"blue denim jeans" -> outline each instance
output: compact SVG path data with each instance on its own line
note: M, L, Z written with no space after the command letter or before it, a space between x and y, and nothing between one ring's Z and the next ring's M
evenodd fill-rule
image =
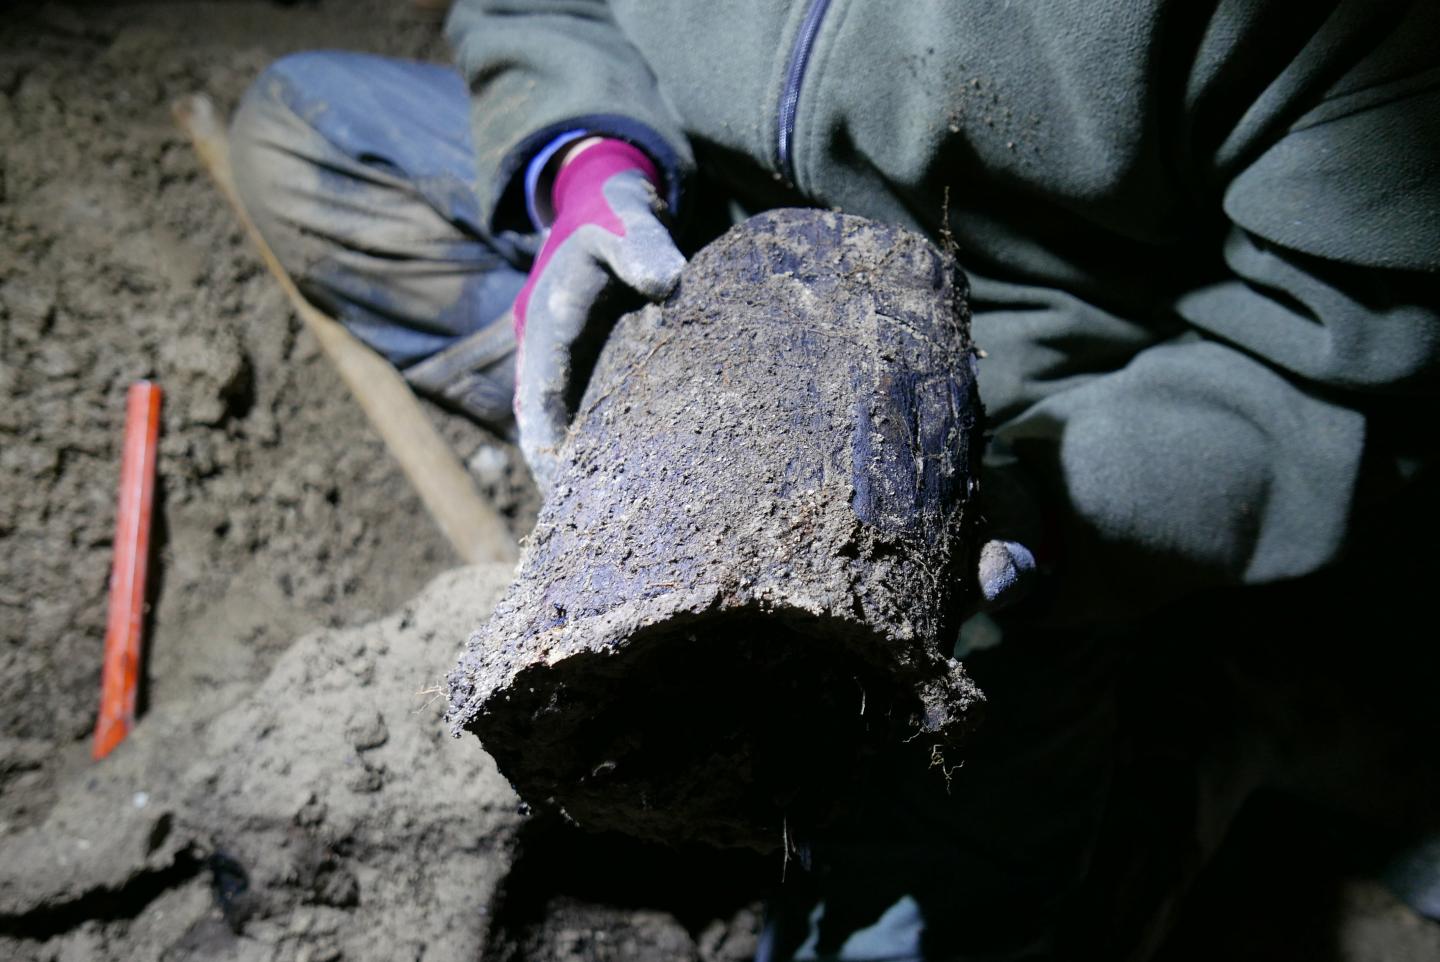
M481 221L474 177L468 94L460 74L446 67L339 51L316 51L287 56L270 66L249 89L233 120L230 141L236 185L251 217L304 294L403 371L476 333L492 329L490 356L513 353L513 335L500 320L522 287L531 254L515 236L493 237ZM513 375L508 359L494 366L484 387L500 417L508 411Z

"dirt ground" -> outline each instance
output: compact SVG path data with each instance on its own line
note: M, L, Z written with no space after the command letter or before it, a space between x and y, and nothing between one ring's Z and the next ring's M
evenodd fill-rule
M379 442L251 252L168 115L171 99L201 89L227 109L269 60L294 49L336 47L435 59L445 56L435 16L401 0L154 2L10 4L0 22L0 853L0 958L30 960L642 959L738 960L753 955L768 867L578 838L531 816L475 744L445 738L434 691L465 635L488 611L509 573L457 564ZM1172 958L1323 958L1347 961L1440 959L1440 934L1367 882L1345 878L1324 860L1270 875L1263 844L1234 850L1169 949ZM152 377L166 389L146 720L110 761L90 764L124 391L135 378ZM462 421L436 413L436 421L520 535L532 524L536 502L509 447ZM1254 896L1232 878L1263 879L1269 887ZM1274 935L1239 940L1237 925ZM1316 901L1274 894L1324 892Z
M269 3L219 2L20 6L0 22L0 234L0 517L0 730L1 826L23 828L48 809L57 774L84 764L83 740L93 724L108 565L124 391L131 380L151 376L165 388L156 584L149 671L152 708L198 697L220 681L259 680L294 638L315 626L363 623L393 609L455 560L379 441L249 250L170 118L167 104L186 91L207 90L223 105L231 105L266 62L292 49L330 45L420 57L437 51L436 21L398 3L284 7ZM510 452L458 419L439 416L439 421L525 528L530 495L512 482Z
M22 4L0 19L0 471L0 959L457 959L487 957L742 959L752 953L758 917L741 895L725 894L713 919L700 906L716 884L691 885L678 922L663 893L603 885L588 897L564 894L593 884L542 824L523 818L518 801L483 753L444 734L437 687L469 629L485 615L509 572L461 569L380 443L245 242L169 116L174 97L205 90L227 111L265 64L288 51L328 46L431 59L444 55L436 15L399 2ZM103 767L90 763L124 393L141 376L165 388L145 722ZM532 525L537 499L510 445L436 409L435 420L520 537ZM650 860L667 885L680 869L669 854ZM530 867L509 872L519 850ZM248 759L222 771L217 758Z

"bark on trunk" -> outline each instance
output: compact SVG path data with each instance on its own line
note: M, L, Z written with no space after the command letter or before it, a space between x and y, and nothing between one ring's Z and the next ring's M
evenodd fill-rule
M963 277L951 258L911 232L831 212L785 209L739 225L695 256L671 301L623 317L606 344L566 442L564 468L523 555L517 580L449 677L451 724L476 734L525 799L559 806L580 825L666 841L774 849L798 825L820 822L878 748L907 739L945 752L971 724L981 696L950 653L974 564L972 490L982 441Z

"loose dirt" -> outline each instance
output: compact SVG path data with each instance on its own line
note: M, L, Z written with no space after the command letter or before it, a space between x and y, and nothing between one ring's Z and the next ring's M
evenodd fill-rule
M687 881L681 902L660 888L683 872L678 856L616 849L532 819L488 757L447 737L438 682L455 654L456 627L487 611L513 574L499 565L455 569L440 576L394 615L357 628L317 630L289 647L258 686L239 679L217 686L212 697L158 707L107 761L63 783L65 791L40 824L0 837L0 958L13 959L285 960L643 959L741 961L753 951L757 912L743 903L743 877L721 862L719 876Z

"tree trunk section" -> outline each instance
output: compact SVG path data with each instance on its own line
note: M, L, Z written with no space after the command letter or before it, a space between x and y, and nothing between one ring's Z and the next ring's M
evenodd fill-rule
M652 839L774 850L800 825L820 825L875 751L905 740L942 754L970 727L981 695L950 654L961 613L969 606L975 552L972 497L982 440L964 279L952 259L915 233L832 212L782 209L741 223L694 257L670 301L623 317L600 356L562 454L563 469L524 552L517 580L449 676L451 725L475 733L526 800L556 805L582 826Z

